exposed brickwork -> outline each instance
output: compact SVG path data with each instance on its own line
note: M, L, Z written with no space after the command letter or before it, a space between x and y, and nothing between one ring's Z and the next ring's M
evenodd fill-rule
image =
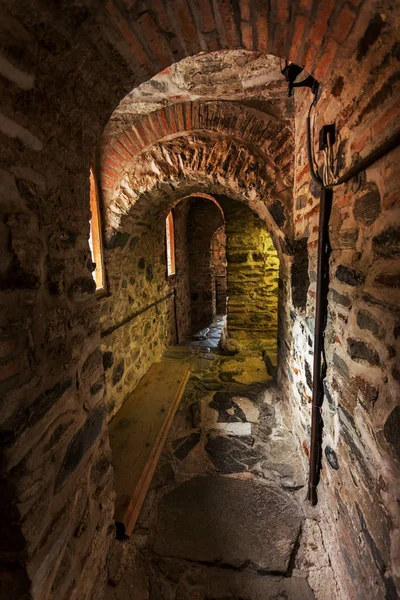
M204 193L217 194L227 194L232 197L245 201L270 225L271 231L277 238L284 235L276 226L275 221L268 212L269 204L277 201L281 203L283 212L289 217L287 205L291 201L287 191L278 194L274 189L274 173L259 154L247 151L235 141L208 134L198 133L176 138L153 146L150 151L144 152L129 163L129 170L125 173L111 198L105 197L105 226L107 230L107 236L119 228L124 215L129 215L134 205L134 218L138 232L143 229L143 217L150 212L155 212L165 202L173 203L177 186L181 186L182 190L189 189L191 193L196 193L200 188ZM290 231L290 221L284 221Z
M104 197L106 201L111 198L116 186L130 166L130 162L142 151L149 150L156 140L161 143L172 134L204 133L209 132L245 145L262 156L266 156L271 169L271 177L274 181L276 190L280 190L291 183L292 177L293 147L292 135L287 126L255 111L232 103L205 102L203 103L189 103L169 106L148 116L137 117L130 128L116 138L105 139L98 162ZM162 130L159 123L163 124Z
M330 231L330 241L332 246L329 314L325 343L328 367L325 385L323 444L333 448L337 455L339 468L334 470L324 458L322 480L319 491L320 501L328 516L325 528L325 538L330 547L339 549L334 554L334 567L343 577L341 585L345 597L373 594L382 599L395 585L395 545L389 541L391 531L398 526L398 514L394 507L392 476L394 450L380 432L398 402L397 383L393 375L396 371L395 333L398 298L396 278L386 278L385 274L398 271L393 262L397 256L395 231L390 226L399 220L398 207L385 200L395 184L390 166L396 161L398 150L388 155L364 173L358 185L352 183L335 189ZM298 151L296 161L295 220L296 236L308 236L310 284L306 309L293 312L293 343L288 363L295 385L296 427L301 442L308 445L309 403L311 399L310 383L304 374L312 368L312 346L309 341L313 335L316 246L318 210L318 199L314 197L307 173L306 160ZM326 95L316 109L316 131L324 123L336 100ZM302 122L310 100L309 93L299 94L297 122ZM382 571L379 561L392 566L392 570ZM336 518L331 511L334 504L338 507Z

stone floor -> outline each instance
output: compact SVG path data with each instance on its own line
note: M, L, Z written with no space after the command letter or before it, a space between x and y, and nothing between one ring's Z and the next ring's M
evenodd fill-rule
M168 348L164 356L168 360L184 360L190 363L191 375L132 537L123 541L115 541L108 563L108 584L105 600L336 600L336 585L318 525L318 511L305 502L305 474L298 450L290 431L285 426L278 395L259 352L243 351L233 356L226 356L217 348L224 322L221 317L212 326L186 340L185 345Z

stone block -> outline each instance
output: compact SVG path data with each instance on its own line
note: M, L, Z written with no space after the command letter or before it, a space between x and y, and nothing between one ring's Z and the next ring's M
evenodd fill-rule
M335 353L333 355L333 362L339 374L346 379L350 378L349 377L349 370L348 366L345 361L341 358Z
M355 219L367 225L371 225L377 218L381 212L381 203L379 191L375 184L370 191L355 200L353 212Z
M394 265L390 270L386 270L378 274L375 278L374 282L374 286L379 287L396 288L400 288L400 272Z
M154 278L153 267L150 263L146 268L146 278L148 281L152 281Z
M358 229L348 229L346 230L342 230L331 235L332 245L338 248L343 249L355 249L359 233Z
M56 487L58 489L62 487L66 481L77 468L85 455L94 443L101 432L106 413L104 407L100 406L94 410L92 414L89 415L84 424L72 440L68 448L61 468L57 478Z
M252 447L254 440L250 437L247 438L243 436L239 438L231 437L210 433L205 448L217 470L222 473L235 473L246 472L250 466L254 466L262 458L260 453Z
M355 377L355 383L358 390L360 394L360 400L363 405L367 410L371 410L375 403L378 398L379 390L364 378L359 376Z
M338 292L338 291L332 288L330 290L330 297L335 304L338 304L348 309L351 305L351 299L347 296Z
M359 362L365 361L366 362L373 366L376 366L382 368L382 364L378 353L372 346L372 345L366 342L352 338L348 338L347 343L348 353L352 360Z
M195 432L187 436L182 437L184 438L178 438L173 441L172 446L174 450L174 454L178 460L183 460L190 452L200 441L200 432Z
M372 248L375 256L387 259L396 259L400 257L400 227L390 227L372 238Z
M127 244L130 237L130 233L119 231L114 230L110 230L105 237L105 249L109 250L117 248L124 248Z
M112 384L113 386L117 385L122 378L125 370L125 363L124 359L121 359L116 365L113 370L112 377Z
M290 496L276 488L252 481L246 481L229 478L197 477L183 484L165 496L159 503L157 529L154 544L154 551L160 555L180 558L192 561L229 565L239 568L250 563L254 569L286 574L292 550L299 533L302 516L298 506Z
M400 407L396 406L392 411L388 417L385 423L384 428L384 435L387 442L391 445L396 456L399 461L400 459Z
M341 282L347 285L355 287L360 286L363 284L365 277L359 272L349 267L343 265L339 265L336 270L335 274L337 279Z
M217 392L209 403L209 406L214 409L218 412L218 422L235 422L239 421L246 422L246 417L244 413L240 408L233 400L229 394L221 392Z
M73 383L72 379L67 379L56 384L44 392L39 396L27 407L21 410L15 414L11 421L12 429L5 429L0 432L0 439L2 444L6 445L16 440L27 430L31 428L38 423L43 416L57 403L67 390L71 388Z
M227 258L228 262L233 263L246 263L248 259L248 254L244 252L240 253L238 252L236 253L230 252L227 254Z
M329 445L325 445L324 453L328 463L333 470L337 471L339 468L339 463L337 455L335 451Z
M292 298L293 304L295 308L305 308L307 303L307 297L310 281L308 272L309 266L309 260L307 246L308 240L307 238L303 238L296 241L293 263L291 269L291 276Z
M69 288L68 293L71 299L71 300L80 301L86 300L88 296L90 296L94 294L96 287L95 280L91 277L82 277L75 279Z
M105 371L106 371L112 367L114 363L114 356L112 351L105 351L103 354L103 367Z
M92 377L94 373L98 370L102 363L102 354L100 350L101 349L97 349L91 353L87 358L83 364L81 370L81 376L84 376L88 378Z
M268 206L268 209L272 216L278 226L278 227L283 228L284 225L286 220L285 211L284 205L279 200L275 200L273 203Z
M357 316L357 323L360 328L361 329L370 331L376 338L381 339L385 336L385 330L381 323L368 311L363 309L358 311Z

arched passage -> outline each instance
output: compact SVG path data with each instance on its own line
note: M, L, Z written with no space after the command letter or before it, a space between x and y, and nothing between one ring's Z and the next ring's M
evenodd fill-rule
M207 132L223 138L244 144L264 160L268 172L273 175L273 189L277 195L285 191L292 181L293 155L293 145L292 132L287 121L280 121L277 117L253 108L238 105L232 102L209 102L191 102L174 104L146 115L135 114L131 121L125 119L122 130L118 129L113 135L104 135L99 153L99 171L105 196L109 198L134 157L150 148L156 143L170 140L191 134L199 134Z
M212 323L216 315L216 288L212 249L213 238L218 229L224 226L224 218L221 210L217 203L203 198L196 198L191 204L188 216L188 233L191 305L191 331L196 331Z
M105 398L109 419L113 416L153 363L160 359L167 346L182 342L187 335L211 324L216 314L216 293L212 249L213 236L221 225L227 223L228 235L224 242L228 251L226 265L228 284L225 294L231 294L231 303L227 310L228 326L232 323L232 336L250 347L266 351L275 364L276 352L278 296L277 284L278 277L283 276L273 243L264 223L245 203L228 197L229 189L220 184L214 187L200 178L195 181L183 179L160 194L158 176L154 174L142 200L153 209L136 215L142 205L140 199L129 207L120 221L119 231L114 230L105 247L105 265L107 276L107 294L98 299L101 318L101 348L105 373ZM174 218L174 238L176 269L172 277L167 276L165 246L165 218L172 209ZM235 256L246 253L246 261L237 262ZM246 233L245 239L236 231L239 225ZM239 298L244 291L247 299L244 303ZM221 192L213 196L203 190ZM239 314L243 314L243 322L237 320ZM133 171L129 174L132 182L134 175ZM281 293L280 302L285 302ZM240 247L237 252L238 238Z
M273 224L272 215L278 213L280 226L285 225L290 231L290 192L286 186L279 193L275 191L277 176L275 171L271 171L263 156L246 145L245 141L230 139L208 131L180 136L171 140L157 142L146 152L141 153L128 163L125 169L120 169L119 182L111 196L105 195L105 223L107 234L112 236L112 230L117 230L122 215L130 210L131 206L135 205L135 213L140 224L140 217L148 211L157 211L157 204L146 202L146 192L157 185L159 197L168 192L170 184L183 177L218 186L219 182L227 186L237 195L243 195L260 216Z
M395 102L396 41L393 26L397 9L389 2L319 2L313 4L272 2L265 6L230 3L205 3L202 13L181 2L178 17L165 10L164 3L128 5L76 3L55 8L41 2L3 4L5 101L2 121L2 188L6 190L2 282L5 310L3 331L6 348L3 362L5 405L2 428L4 474L7 481L5 528L19 541L3 561L13 590L17 572L20 593L31 586L33 596L71 596L74 589L85 595L93 580L90 574L103 564L112 509L106 426L101 408L102 390L91 396L92 386L102 378L102 362L98 351L100 327L90 274L88 180L92 152L113 109L129 90L179 59L201 51L243 47L293 59L325 83L316 124L333 114L346 144L343 158L347 167L357 152L364 156L396 130L398 113ZM377 168L370 168L360 190L345 189L336 205L335 266L340 267L333 279L331 369L329 376L329 411L334 414L327 441L345 465L351 462L356 473L326 465L327 488L326 507L339 500L340 528L332 528L332 544L338 549L346 538L347 559L335 554L347 595L392 592L396 569L398 522L393 482L397 473L395 432L397 378L393 352L396 331L393 296L395 249L391 243L397 191L393 156L387 156ZM298 436L306 443L308 390L304 354L312 324L313 296L309 293L307 315L291 315L288 309L283 318L295 319L296 343L282 342L288 370L292 373L295 423L302 426ZM310 189L301 127L309 97L303 94L297 111L295 236L308 238L311 282L313 275L317 203ZM384 335L371 324L365 329L365 311L386 324ZM376 215L373 230L368 225L362 207L372 202ZM337 431L338 420L346 425L347 437ZM296 244L289 238L288 249L295 254ZM352 490L343 500L341 490Z

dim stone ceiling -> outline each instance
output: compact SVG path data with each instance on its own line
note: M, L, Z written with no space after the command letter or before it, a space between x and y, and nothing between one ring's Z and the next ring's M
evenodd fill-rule
M241 50L197 54L174 64L130 92L121 102L113 114L105 132L105 136L114 136L138 117L149 114L170 104L191 101L203 101L214 100L236 102L249 106L267 114L271 117L283 121L287 126L291 122L294 114L293 100L287 97L287 85L281 73L280 60L276 57L260 53Z

